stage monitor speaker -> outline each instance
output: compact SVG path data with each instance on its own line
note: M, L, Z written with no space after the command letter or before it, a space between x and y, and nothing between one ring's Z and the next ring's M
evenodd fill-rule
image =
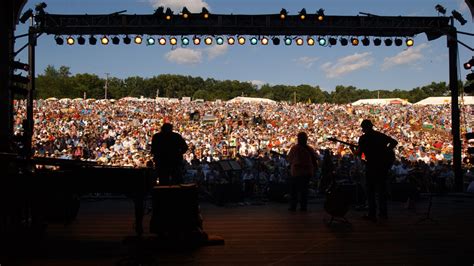
M197 185L191 185L157 186L153 188L152 197L153 211L150 223L150 232L158 234L163 233L181 233L202 232L202 219L199 207Z

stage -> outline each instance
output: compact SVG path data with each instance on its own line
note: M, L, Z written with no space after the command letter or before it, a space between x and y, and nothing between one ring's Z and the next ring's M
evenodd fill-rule
M474 247L472 243L474 239L474 198L460 195L434 196L431 216L435 221L428 220L417 224L427 210L428 198L424 197L418 202L415 210L406 210L402 202L389 202L389 220L382 222L374 223L360 219L363 213L351 209L346 217L353 225L335 224L328 226L325 221L330 218L323 210L322 199L314 199L310 203L308 212L289 212L287 204L275 203L268 203L261 205L236 204L231 206L219 207L209 203L201 203L201 210L204 221L204 230L210 235L219 235L225 239L225 244L195 247L186 245L154 246L148 244L153 237L148 231L150 215L145 216L145 241L141 244L125 238L134 234L133 205L131 201L121 198L97 200L82 200L77 219L71 225L53 224L49 225L43 242L26 244L25 249L9 256L6 262L0 261L1 265L137 265L222 265L472 265L474 261Z

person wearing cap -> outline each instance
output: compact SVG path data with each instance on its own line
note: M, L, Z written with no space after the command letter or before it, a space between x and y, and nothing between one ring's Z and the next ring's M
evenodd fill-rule
M364 134L359 139L358 146L354 151L353 149L354 154L360 156L364 154L366 162L366 190L368 199L369 213L362 218L372 221L376 221L376 191L378 194L378 200L379 218L384 219L388 218L387 213L387 192L386 183L388 172L392 165L394 160L394 155L393 150L398 143L395 139L378 131L374 130L374 126L371 120L366 119L361 122L361 127Z
M316 154L313 148L307 144L308 137L305 132L299 132L297 135L297 144L293 146L288 153L287 160L290 165L290 170L291 176L289 180L290 190L290 204L289 211L295 211L299 200L301 211L307 211L307 202L309 181L317 169L317 161Z
M157 170L160 185L180 184L182 181L182 174L181 172L183 164L183 154L188 150L188 146L183 138L179 133L173 132L173 126L169 123L164 123L161 128L160 132L153 135L152 139L151 150Z

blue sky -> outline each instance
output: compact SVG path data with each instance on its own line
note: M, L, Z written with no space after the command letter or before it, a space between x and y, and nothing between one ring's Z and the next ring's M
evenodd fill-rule
M53 35L41 35L37 48L37 73L42 73L47 65L61 66L65 65L70 67L72 73L94 73L102 77L108 72L112 76L123 78L136 75L146 77L162 74L176 74L245 81L251 81L257 84L284 84L295 85L302 84L319 85L323 90L332 91L338 85L350 85L371 90L384 89L408 89L429 84L433 81L448 81L448 50L446 46L446 36L428 43L425 34L415 36L415 45L410 48L403 46L380 47L360 45L356 47L335 45L331 47L312 46L275 46L249 45L219 46L191 45L186 48L167 46L125 45L91 45L57 46ZM170 7L177 13L183 5L192 11L197 12L205 5L213 14L266 14L279 13L281 8L286 8L290 14L296 14L303 8L313 13L320 8L325 9L326 15L356 15L360 12L391 16L438 16L434 6L441 3L449 12L454 9L462 13L468 23L463 26L456 22L457 30L474 33L473 20L464 0L407 0L391 1L367 0L170 0L49 0L46 11L50 13L81 14L102 14L125 10L130 14L146 14L153 13L155 7L162 5ZM467 72L462 68L462 64L471 58L474 53L459 45L460 79L464 79ZM474 48L474 38L459 34L459 39ZM23 25L19 25L16 34L25 33L27 28ZM25 8L33 7L40 1L29 1ZM27 54L26 50L19 56L26 62ZM23 45L24 40L19 40L16 45L17 49Z

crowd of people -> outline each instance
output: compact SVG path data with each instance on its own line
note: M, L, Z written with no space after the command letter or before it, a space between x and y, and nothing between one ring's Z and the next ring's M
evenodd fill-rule
M248 103L233 103L220 101L206 102L151 100L78 100L63 99L59 100L37 100L34 104L34 122L33 147L35 156L95 161L101 164L128 167L146 167L151 160L150 147L153 134L159 131L162 124L168 122L174 125L174 129L182 135L190 148L184 156L189 166L199 165L201 174L213 176L208 164L225 159L236 158L243 163L243 176L249 175L257 165L269 165L259 170L259 176L264 172L271 176L282 162L272 152L286 154L296 142L296 132L305 131L308 135L308 144L320 151L328 149L339 161L337 170L342 174L354 175L358 166L348 146L337 142L328 141L328 136L356 144L361 133L359 126L363 119L370 118L378 130L398 140L396 151L397 162L392 169L399 181L413 173L413 169L427 171L437 169L439 174L452 175L450 165L452 159L451 112L449 105L416 106L412 105L364 105L360 106L332 104ZM26 105L24 101L15 101L15 134L22 134L22 121L26 116ZM467 115L462 118L463 130L471 133L474 115ZM473 106L464 106L464 114L473 114ZM255 158L261 158L265 163L255 163ZM273 160L277 163L267 163Z

